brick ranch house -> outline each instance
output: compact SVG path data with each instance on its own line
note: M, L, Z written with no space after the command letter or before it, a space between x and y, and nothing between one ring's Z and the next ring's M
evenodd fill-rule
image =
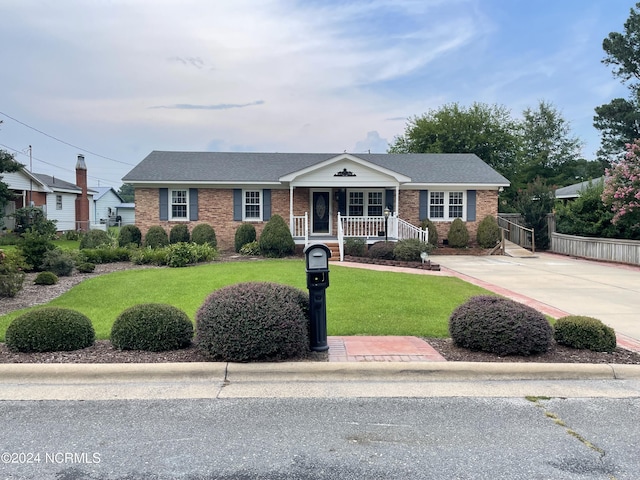
M466 222L471 238L475 238L478 224L487 215L498 216L498 192L509 185L509 181L473 154L390 154L237 153L154 151L123 177L123 182L132 184L135 189L135 222L144 234L151 226L160 225L168 231L174 225L185 222L191 230L197 223L208 223L215 229L220 250L233 249L235 230L244 222L254 223L258 235L274 213L282 216L289 225L296 244L301 245L316 241L334 245L346 237L365 238L369 244L384 238L385 226L389 240L420 236L420 222L427 217L436 224L440 239L446 239L451 221L458 217ZM389 216L385 223L385 209Z

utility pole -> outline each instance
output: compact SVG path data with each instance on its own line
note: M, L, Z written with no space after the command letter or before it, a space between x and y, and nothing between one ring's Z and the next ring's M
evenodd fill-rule
M33 146L29 145L29 157L30 161L29 165L30 181L29 204L30 208L32 205L32 198L33 182L32 175L33 177L32 166L32 147Z

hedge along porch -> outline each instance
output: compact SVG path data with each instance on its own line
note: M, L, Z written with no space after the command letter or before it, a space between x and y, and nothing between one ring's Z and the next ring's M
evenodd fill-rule
M417 235L421 221L427 217L436 224L440 238L446 238L450 224L456 217L465 221L471 235L475 235L478 223L487 215L497 216L499 188L510 185L507 180L473 154L298 154L187 152L163 152L153 151L124 177L122 181L134 185L136 204L136 223L144 233L152 225L160 225L168 230L177 223L187 223L190 230L198 223L208 223L215 228L220 249L232 249L236 229L243 221L254 224L259 234L271 215L278 214L289 224L296 243L303 245L309 242L337 243L340 236L366 238L368 242L379 241L385 225L385 208L391 213L387 222L387 234L391 240Z

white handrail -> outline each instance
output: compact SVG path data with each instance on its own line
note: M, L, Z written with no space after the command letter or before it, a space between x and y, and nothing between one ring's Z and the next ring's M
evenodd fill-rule
M416 238L423 242L428 243L428 229L424 230L402 219L397 218L398 230L397 238L400 240L405 239Z

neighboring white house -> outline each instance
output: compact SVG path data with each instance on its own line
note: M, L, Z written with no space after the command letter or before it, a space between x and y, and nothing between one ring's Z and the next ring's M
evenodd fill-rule
M92 187L90 190L97 192L93 196L93 202L91 203L90 220L93 225L98 224L111 226L118 225L135 224L134 203L124 203L122 199L112 187Z
M56 221L56 226L58 231L72 231L78 228L76 220L76 200L83 190L78 186L55 177L47 175L34 173L33 175L50 189L46 194L46 212L47 219ZM90 205L92 202L92 198L95 193L92 189L88 189L87 194Z

